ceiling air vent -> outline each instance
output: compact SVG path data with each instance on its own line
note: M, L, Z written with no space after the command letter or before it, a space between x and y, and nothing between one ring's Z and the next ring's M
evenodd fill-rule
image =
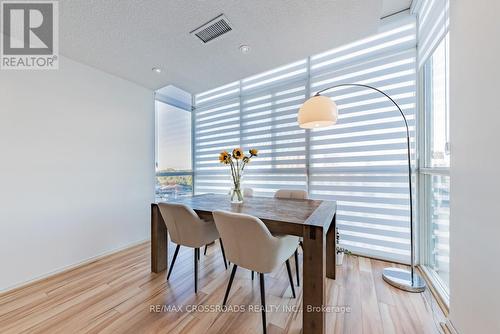
M229 22L225 16L222 14L206 23L194 30L189 33L199 38L204 44L232 30Z

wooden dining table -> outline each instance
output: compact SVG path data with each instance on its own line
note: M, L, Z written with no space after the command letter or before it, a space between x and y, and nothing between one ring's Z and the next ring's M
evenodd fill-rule
M213 221L212 212L216 210L221 210L252 215L261 219L272 233L295 235L303 238L303 298L302 302L303 324L303 334L321 334L325 333L325 278L335 279L336 257L336 202L332 201L301 199L282 199L263 197L247 197L242 204L231 204L228 195L207 194L183 197L167 201L185 204L196 212L200 218ZM151 207L151 272L159 273L167 269L168 249L167 227L162 217L157 203L153 203Z

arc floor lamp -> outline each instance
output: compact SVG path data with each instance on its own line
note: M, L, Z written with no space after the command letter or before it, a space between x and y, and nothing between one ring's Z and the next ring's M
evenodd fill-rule
M412 179L411 162L410 139L409 129L406 117L397 103L386 93L372 86L361 84L347 83L332 86L321 90L312 97L307 100L301 107L298 114L298 123L301 128L309 129L330 126L337 122L337 107L334 101L330 98L326 96L322 96L321 93L339 87L347 86L362 87L374 90L388 98L398 109L403 119L406 129L408 169L409 202L410 208L410 223L411 265L410 271L398 268L394 268L390 267L383 270L383 279L388 283L402 290L413 292L421 292L425 290L425 281L415 272L414 259L413 207L412 188L411 183Z

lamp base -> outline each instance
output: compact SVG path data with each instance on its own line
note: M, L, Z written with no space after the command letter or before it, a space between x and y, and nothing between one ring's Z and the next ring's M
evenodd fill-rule
M424 291L426 287L426 283L418 274L414 273L412 281L411 272L403 269L390 267L383 270L383 277L384 281L397 288L405 291L412 292L416 293Z

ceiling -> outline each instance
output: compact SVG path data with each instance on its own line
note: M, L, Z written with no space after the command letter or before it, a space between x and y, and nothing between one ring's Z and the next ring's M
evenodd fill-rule
M409 7L411 0L206 0L65 0L60 2L59 15L60 53L65 56L153 89L173 84L191 93L196 93L324 51L375 32L379 23L379 18ZM234 30L206 44L188 33L221 13L225 14ZM243 55L239 50L240 44L247 44L251 48L249 53ZM161 74L151 70L154 66L162 68Z

